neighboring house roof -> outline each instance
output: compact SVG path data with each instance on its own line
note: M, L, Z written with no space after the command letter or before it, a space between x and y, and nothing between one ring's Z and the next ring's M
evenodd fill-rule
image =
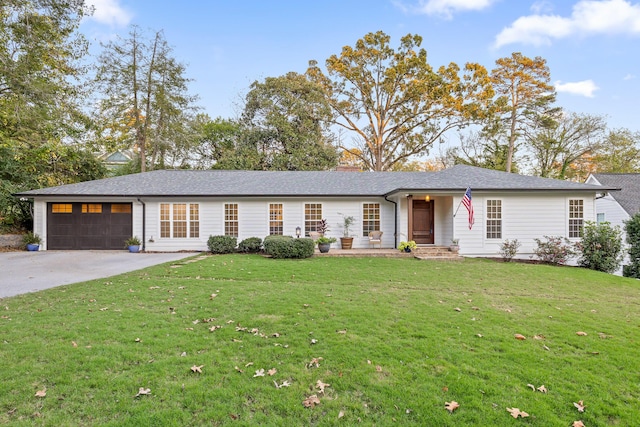
M614 187L620 189L620 191L612 191L610 194L631 217L640 211L640 174L628 173L596 173L591 175L602 185L608 187Z
M469 186L475 191L600 191L608 189L602 186L513 174L464 165L458 165L445 170L434 172L348 172L326 171L283 171L195 170L161 170L22 192L15 195L28 197L39 196L177 196L188 197L223 196L297 196L384 196L399 192L430 191L463 191Z

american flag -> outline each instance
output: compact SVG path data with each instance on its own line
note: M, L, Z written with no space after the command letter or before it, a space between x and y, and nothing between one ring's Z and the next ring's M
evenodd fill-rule
M462 203L466 208L468 212L468 217L469 229L471 230L474 223L474 212L472 202L471 188L469 187L468 187L462 199Z

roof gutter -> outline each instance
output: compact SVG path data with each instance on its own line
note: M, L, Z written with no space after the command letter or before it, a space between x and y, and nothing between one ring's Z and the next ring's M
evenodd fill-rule
M398 203L387 198L389 196L385 195L384 196L385 201L389 202L394 204L394 249L397 249L397 237L398 217Z
M146 231L146 204L142 201L140 197L139 198L138 196L137 201L142 204L142 217L143 215L142 222L142 251L145 251L146 243L146 235L145 237Z

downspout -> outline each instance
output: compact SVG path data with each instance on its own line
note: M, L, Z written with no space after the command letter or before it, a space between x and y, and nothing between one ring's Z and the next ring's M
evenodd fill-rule
M137 201L142 204L142 214L143 218L142 225L142 251L145 251L146 241L146 235L145 237L146 229L146 205L138 196Z
M384 196L385 201L395 204L394 209L394 249L397 249L397 231L398 225L397 221L398 215L398 207L397 202L390 200L389 200L387 195Z

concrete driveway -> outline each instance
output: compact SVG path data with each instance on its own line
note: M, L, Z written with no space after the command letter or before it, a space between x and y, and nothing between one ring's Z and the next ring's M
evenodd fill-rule
M23 251L19 252L0 252L0 298L46 289L62 285L107 277L189 257L196 255L196 253L139 253L135 254L122 251L44 251L32 252Z

